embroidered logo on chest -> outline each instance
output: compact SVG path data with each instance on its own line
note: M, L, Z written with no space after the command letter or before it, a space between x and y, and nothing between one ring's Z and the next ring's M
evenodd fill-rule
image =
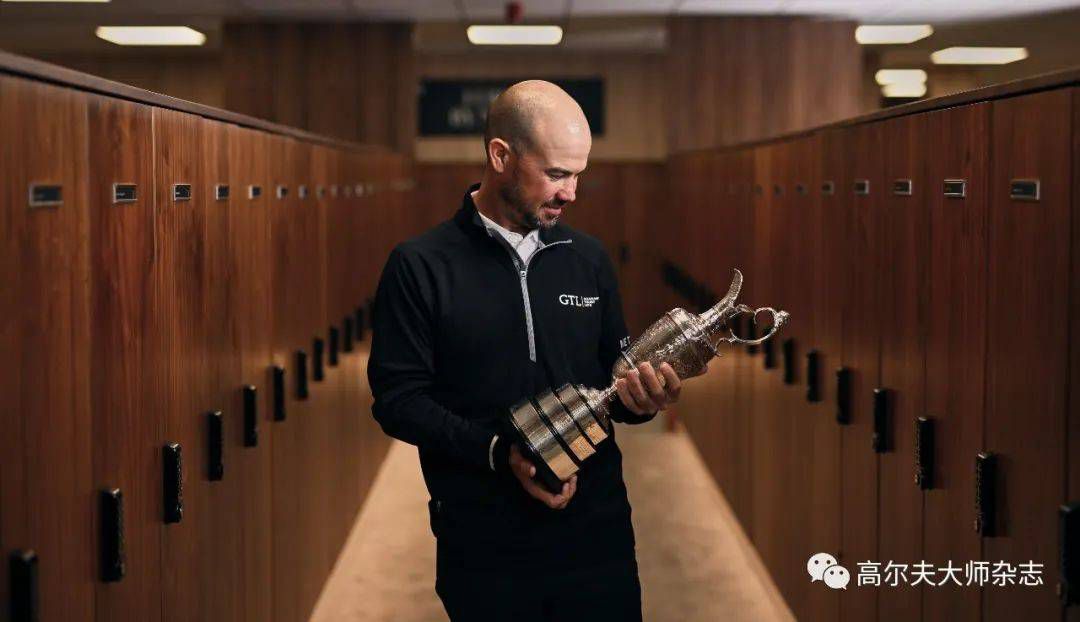
M562 294L558 298L559 303L564 306L587 308L592 307L599 299L598 295L590 297L566 294Z

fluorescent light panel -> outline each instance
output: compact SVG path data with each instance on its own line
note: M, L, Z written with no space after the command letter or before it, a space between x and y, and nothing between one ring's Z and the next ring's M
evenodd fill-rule
M920 25L862 25L856 28L855 38L859 44L908 44L925 38L933 34L933 28L925 23Z
M924 70L918 69L881 69L875 73L875 80L879 85L898 84L921 84L927 82L927 74Z
M959 64L992 65L1006 64L1022 60L1028 57L1027 49L1022 47L951 47L934 52L931 56L931 60L936 64Z
M927 91L926 83L899 83L897 84L887 84L882 87L882 92L886 97L895 98L908 98L923 97Z
M469 41L476 45L557 45L562 39L563 33L561 27L552 25L473 25L468 27L467 34Z
M185 26L101 26L96 29L96 35L100 38L119 45L144 46L196 46L203 45L206 39L205 34Z

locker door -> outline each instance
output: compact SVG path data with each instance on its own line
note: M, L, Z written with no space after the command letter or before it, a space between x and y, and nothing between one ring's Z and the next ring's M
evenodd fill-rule
M203 266L205 277L202 283L202 316L206 318L206 367L200 372L206 376L206 410L221 413L223 438L221 442L223 471L220 478L206 483L206 519L209 524L207 539L213 551L213 584L207 588L211 611L222 620L238 620L243 616L242 599L238 589L243 585L243 525L234 518L242 511L244 494L249 489L234 468L243 448L243 395L241 389L241 359L238 347L240 324L246 320L238 314L236 285L237 257L230 239L231 213L243 198L239 188L229 181L229 134L227 124L203 119L200 124L201 174L202 185L196 190L204 199L203 206L205 237ZM227 199L220 193L219 185L229 184ZM198 463L209 481L209 467ZM209 459L207 455L198 457L202 464Z
M1069 135L1071 94L1064 89L993 102L992 114L992 164L989 189L990 196L988 300L987 391L985 449L998 454L998 536L984 538L984 558L1014 564L1032 562L1045 564L1042 586L991 587L984 590L984 620L1047 619L1061 615L1052 578L1057 556L1056 513L1065 485L1064 443L1067 341L1071 171ZM1038 201L1010 199L1012 181L1020 179L1039 180Z
M96 497L92 466L89 358L89 213L87 205L87 99L82 93L3 76L0 80L0 124L19 131L5 132L0 173L3 177L0 213L0 302L5 311L0 317L0 343L3 355L0 371L0 451L3 462L0 471L0 549L4 553L0 598L5 603L21 594L9 594L8 557L17 550L32 549L38 556L40 618L43 622L92 619L97 540L92 530ZM41 186L37 199L54 205L30 206L31 185ZM48 196L57 187L61 196Z
M806 391L810 368L806 355L813 350L817 353L817 386L819 402L806 402L806 416L814 420L804 464L813 464L814 473L809 518L814 536L803 561L820 551L837 557L841 550L841 452L841 429L836 420L835 370L841 364L842 306L849 280L845 268L845 213L851 196L837 191L846 175L847 133L833 129L819 134L817 151L818 167L807 181L807 190L813 199L810 203L811 219L807 226L809 255L816 258L808 280L811 287L809 294L810 316L805 318L810 336L800 357L804 372L800 391ZM839 614L839 590L826 589L817 582L811 584L805 614L799 614L807 619L835 620Z
M123 497L123 524L126 560L122 581L96 581L95 609L99 621L125 618L154 621L161 617L161 535L160 441L165 421L159 410L145 411L142 396L148 376L142 364L144 338L150 288L145 275L153 260L154 170L152 108L111 98L94 96L89 98L89 200L92 291L92 338L91 375L94 447L93 480L97 489L119 489ZM134 185L134 197L131 201L126 188L114 188L114 184ZM94 505L99 528L104 516Z
M1072 88L1073 173L1072 184L1074 190L1072 198L1072 270L1070 324L1070 369L1071 373L1069 397L1068 426L1068 495L1067 502L1072 503L1080 500L1080 339L1076 338L1078 327L1076 319L1080 314L1080 183L1080 111L1080 89ZM1080 607L1073 605L1066 610L1066 619L1072 622L1080 619Z
M885 174L882 187L882 286L880 291L881 357L881 387L887 391L882 430L884 434L880 455L878 561L906 564L912 573L918 570L914 565L923 559L922 490L914 484L914 428L916 419L925 413L925 336L928 317L927 294L928 215L926 205L927 186L924 162L928 146L923 115L909 115L881 123L885 149ZM909 584L899 588L884 587L879 590L879 620L906 620L919 619L921 613L920 591L926 586L908 587L916 578L909 573Z
M989 104L978 104L926 114L926 136L935 137L936 147L927 150L926 198L929 209L929 232L926 365L927 399L925 416L933 422L933 449L930 483L924 499L924 557L938 566L951 560L961 568L966 561L983 559L980 539L972 528L974 479L973 458L982 449L985 378L987 222L988 213L987 178L989 159ZM951 582L923 590L923 611L926 622L980 619L980 591L973 586L957 586ZM951 196L946 196L945 180L954 180L949 189ZM964 183L962 196L956 180Z
M846 270L850 276L843 308L842 365L851 370L851 404L850 423L842 427L842 502L840 514L842 529L841 554L838 560L850 573L851 585L840 600L842 620L875 620L878 587L857 587L858 562L878 559L877 501L879 472L878 459L871 446L873 429L872 390L880 384L879 362L881 334L880 281L887 280L890 268L882 264L880 253L882 236L881 225L883 190L883 144L880 124L870 124L849 129L847 175L835 191L849 195L845 217L849 222L845 228L846 237L838 241L848 265Z
M145 368L151 380L147 385L145 410L164 413L163 436L158 439L159 453L171 442L180 446L182 489L182 515L165 524L162 539L163 613L167 620L212 619L215 615L215 551L212 545L213 511L208 494L206 414L210 407L207 344L208 319L202 306L203 284L206 278L205 257L207 196L201 163L205 154L201 141L202 121L193 115L157 108L153 110L155 157L155 253L152 272ZM162 502L159 518L166 521L166 502ZM171 470L167 462L162 469Z
M231 284L235 317L239 320L235 333L241 358L240 383L256 389L257 445L236 450L229 464L229 476L242 483L243 490L234 521L241 526L241 549L239 555L243 571L241 586L243 621L262 622L272 619L272 513L271 498L273 446L276 432L273 410L273 380L270 368L274 361L271 350L274 320L272 271L273 265L267 195L265 191L269 184L265 141L260 133L230 125L228 129L228 178L230 185L230 199L225 207L228 217L228 247L235 256L236 275ZM260 197L250 199L248 187L255 184L264 190Z

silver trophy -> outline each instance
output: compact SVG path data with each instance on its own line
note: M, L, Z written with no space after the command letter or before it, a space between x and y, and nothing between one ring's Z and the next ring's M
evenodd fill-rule
M517 433L519 446L537 467L536 479L553 493L560 491L562 484L578 471L582 463L596 452L597 447L609 436L612 424L609 416L611 405L618 400L615 381L642 362L648 362L657 370L662 362L668 362L681 380L703 374L710 359L721 354L718 348L721 342L757 345L772 337L789 318L789 313L768 307L754 309L734 302L741 290L743 278L740 271L736 270L727 295L703 314L696 315L681 308L672 309L648 328L621 356L614 366L611 385L603 389L567 384L515 404L511 409L511 422ZM747 313L753 322L763 311L772 315L771 327L763 336L753 339L740 338L730 327L731 319Z

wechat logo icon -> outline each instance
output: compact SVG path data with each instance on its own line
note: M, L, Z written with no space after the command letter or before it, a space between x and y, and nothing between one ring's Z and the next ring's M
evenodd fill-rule
M846 589L850 579L850 574L847 569L839 565L835 557L826 553L816 553L810 557L807 563L807 571L811 578L811 582L822 581L829 587L833 589Z

